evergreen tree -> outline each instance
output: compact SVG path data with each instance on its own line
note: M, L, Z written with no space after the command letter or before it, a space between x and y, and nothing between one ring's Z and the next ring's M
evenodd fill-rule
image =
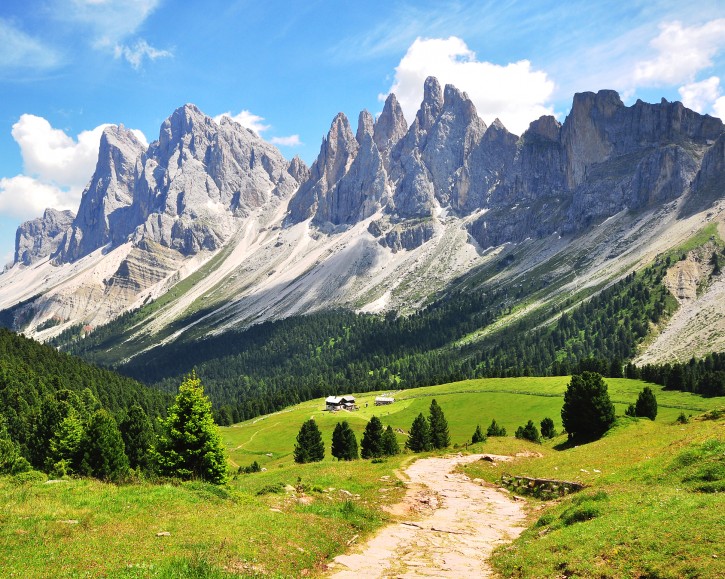
M487 430L487 436L492 437L499 437L506 436L506 431L505 427L498 425L495 419L493 419Z
M49 443L49 451L47 459L46 468L58 476L74 473L78 471L82 457L81 448L85 431L84 426L74 406L65 406L67 413L60 421Z
M104 480L117 481L122 479L128 474L129 462L125 452L123 439L115 419L106 409L100 409L93 414L89 422L82 445L83 458L80 470L83 474Z
M612 425L615 419L615 412L614 407L609 397L607 386L600 374L586 371L579 375L573 375L565 393L563 406L561 411L562 421L570 439L589 440L601 437Z
M379 418L373 415L365 428L361 444L361 455L363 459L381 457L384 455L383 446L383 425Z
M656 398L650 387L646 386L639 394L638 398L635 405L635 415L639 417L645 417L654 421L658 412L658 407Z
M429 424L421 412L413 421L405 447L415 452L422 452L432 450L432 445Z
M383 454L386 456L394 456L400 453L400 450L395 432L393 431L392 426L388 425L387 429L383 432L382 440Z
M554 438L557 434L553 420L553 419L547 417L542 420L540 424L541 430L541 436L549 439Z
M354 433L347 421L343 421L342 423L338 422L333 432L332 439L331 453L333 457L338 458L338 460L354 460L358 458L358 444Z
M483 433L479 423L476 428L472 437L471 441L473 444L481 442L485 442L487 437Z
M146 413L140 405L134 404L129 410L125 418L120 425L120 429L126 452L131 468L147 471L152 470L155 441L155 434L150 420Z
M435 399L433 399L430 406L429 424L432 448L437 449L447 448L450 444L450 439L448 425L442 410Z
M20 454L20 450L18 446L11 438L7 430L4 417L0 413L0 474L15 474L29 470L31 467L29 462Z
M525 426L519 426L514 436L518 439L523 439L538 443L541 442L541 439L539 431L535 425L532 420L529 420Z
M294 451L294 462L301 463L318 462L323 460L324 456L324 445L320 431L314 419L311 419L303 423L297 436Z
M160 469L164 474L185 479L197 478L217 484L224 484L227 479L227 468L225 454L218 429L213 420L211 403L204 393L204 389L193 371L181 384L174 404L169 408L167 418L162 421L163 431L159 438L156 456Z

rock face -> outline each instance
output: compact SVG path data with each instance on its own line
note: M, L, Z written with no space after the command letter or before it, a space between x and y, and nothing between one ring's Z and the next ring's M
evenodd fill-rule
M133 197L136 161L146 149L133 133L122 126L107 127L102 134L96 168L91 181L84 191L78 213L70 229L65 236L59 249L58 256L59 261L73 261L110 242L123 241L133 230L129 212Z
M46 209L42 218L38 218L25 222L17 229L15 247L14 262L28 266L41 259L47 257L57 250L67 230L71 225L76 216L70 211L58 211L54 209Z
M313 223L351 224L382 211L387 217L370 226L369 231L391 248L411 248L430 239L441 216L451 215L465 220L467 230L480 245L487 247L555 233L573 235L623 210L642 211L680 198L694 188L705 204L718 196L713 190L723 177L723 123L718 119L697 114L677 102L641 103L626 107L616 92L608 90L576 94L571 111L562 125L551 115L535 120L521 137L511 134L498 119L488 128L481 120L468 96L451 85L442 88L434 77L425 81L423 102L413 122L408 129L394 95L390 95L376 124L366 112L361 113L355 141L344 116L335 119L308 180L297 192L291 204L290 223L313 217ZM422 229L419 220L433 220Z

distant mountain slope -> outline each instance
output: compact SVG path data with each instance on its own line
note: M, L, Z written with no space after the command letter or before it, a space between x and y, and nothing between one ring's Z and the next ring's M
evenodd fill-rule
M534 121L520 138L497 121L486 127L466 94L428 78L420 110L409 127L393 94L376 121L363 110L355 133L344 114L337 114L310 170L298 158L288 163L275 148L227 118L218 124L190 104L178 109L163 123L158 140L145 150L125 128L110 128L104 134L96 172L83 197L77 216L63 236L48 237L43 227L24 227L40 236L36 243L25 234L23 242L36 248L29 265L19 262L0 276L0 306L5 324L41 339L90 333L124 313L136 311L120 325L109 358L124 359L159 344L238 330L260 322L340 307L361 312L413 312L456 287L505 290L504 304L515 313L498 324L510 323L521 313L559 303L564 295L587 295L652 262L656 255L678 246L711 222L722 222L725 193L725 128L720 120L688 110L679 103L637 103L627 108L614 91L577 94L564 124L549 116Z

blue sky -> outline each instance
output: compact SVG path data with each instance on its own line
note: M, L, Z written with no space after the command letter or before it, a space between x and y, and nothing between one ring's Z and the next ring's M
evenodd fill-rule
M123 124L142 133L149 143L157 138L160 124L178 107L190 101L212 117L227 113L256 130L291 159L297 153L310 165L336 112L346 112L355 128L360 109L380 112L385 94L396 92L410 121L420 100L424 77L431 74L468 92L487 124L498 116L516 134L541 114L554 114L563 121L575 92L612 88L621 92L624 102L678 100L701 112L725 117L725 4L720 0L700 0L696 9L681 0L575 1L397 1L220 1L190 2L178 0L2 0L0 14L0 265L10 259L17 224L41 214L45 206L76 209L83 189L93 171L98 140L104 124Z

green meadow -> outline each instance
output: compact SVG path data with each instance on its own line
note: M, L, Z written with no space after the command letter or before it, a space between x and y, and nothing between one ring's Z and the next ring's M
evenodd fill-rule
M225 488L197 482L132 483L117 486L81 478L48 483L43 476L0 477L0 566L2 576L45 577L51 571L54 577L215 577L242 576L291 577L324 575L329 560L392 519L382 507L399 501L405 490L394 474L415 456L408 453L376 464L370 461L336 462L328 453L335 423L346 418L360 439L365 425L374 413L385 424L407 432L414 418L436 398L448 420L453 446L463 450L478 423L485 429L493 418L507 429L509 437L490 439L470 450L500 454L537 453L539 457L524 456L496 466L481 462L467 467L468 475L496 482L503 473L581 481L589 487L579 495L547 503L527 498L531 527L519 540L498 550L493 563L504 577L712 577L725 575L722 486L725 451L725 420L696 418L723 405L721 399L706 399L653 386L660 407L656 422L622 417L602 441L567 449L563 435L539 445L517 440L511 434L529 419L538 424L547 415L561 428L560 411L568 377L475 380L396 392L393 406L374 407L375 393L356 395L359 411L326 413L322 398L221 430L233 472L257 460L264 472L235 475ZM327 445L324 462L297 466L291 456L299 426L312 416L317 421ZM639 381L608 379L609 391L620 417L645 384ZM686 424L675 423L681 412L694 417ZM398 434L401 447L406 435Z

